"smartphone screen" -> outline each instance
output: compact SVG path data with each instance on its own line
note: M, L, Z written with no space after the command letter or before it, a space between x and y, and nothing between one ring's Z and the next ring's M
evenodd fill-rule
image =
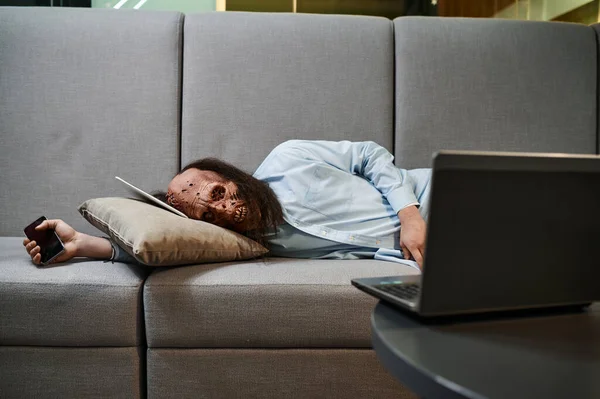
M54 230L38 231L34 229L43 222L47 217L42 216L29 225L24 230L25 234L30 240L35 241L40 248L41 259L41 263L45 265L59 255L64 251L64 247Z

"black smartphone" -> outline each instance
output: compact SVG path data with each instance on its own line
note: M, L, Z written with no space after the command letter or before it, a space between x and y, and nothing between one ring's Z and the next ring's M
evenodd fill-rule
M36 242L39 247L40 245L41 263L42 265L46 265L63 253L65 249L63 244L54 230L37 231L35 228L48 218L42 216L26 227L24 230L25 235L31 240Z

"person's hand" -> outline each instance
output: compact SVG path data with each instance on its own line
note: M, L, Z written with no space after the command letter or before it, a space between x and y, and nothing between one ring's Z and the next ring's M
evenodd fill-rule
M421 269L423 266L423 262L425 249L426 233L426 224L415 205L399 210L398 215L401 224L400 237L400 245L405 257L407 260L412 257Z
M79 238L81 233L78 232L61 220L55 219L53 220L46 220L36 227L36 231L42 231L50 229L53 229L64 244L65 251L51 262L52 263L65 262L77 255ZM35 241L32 241L25 237L23 243L34 264L38 265L41 264L41 259L40 248Z

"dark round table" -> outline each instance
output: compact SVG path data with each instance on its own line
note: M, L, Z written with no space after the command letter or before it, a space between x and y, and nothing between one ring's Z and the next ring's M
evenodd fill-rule
M434 322L423 322L380 301L372 315L372 343L379 360L392 375L419 396L429 399L442 398L480 398L538 399L567 398L571 399L600 398L600 302L583 311L574 313L547 312L526 317L520 316L465 318Z

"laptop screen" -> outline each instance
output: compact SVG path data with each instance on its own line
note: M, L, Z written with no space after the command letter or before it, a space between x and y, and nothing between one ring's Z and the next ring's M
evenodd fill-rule
M457 167L434 170L433 178L421 309L433 307L438 311L454 311L462 309L515 307L553 303L571 303L576 301L600 299L600 173L574 171L558 167L549 171L537 170L490 170L482 166L481 171L475 168L461 169Z

